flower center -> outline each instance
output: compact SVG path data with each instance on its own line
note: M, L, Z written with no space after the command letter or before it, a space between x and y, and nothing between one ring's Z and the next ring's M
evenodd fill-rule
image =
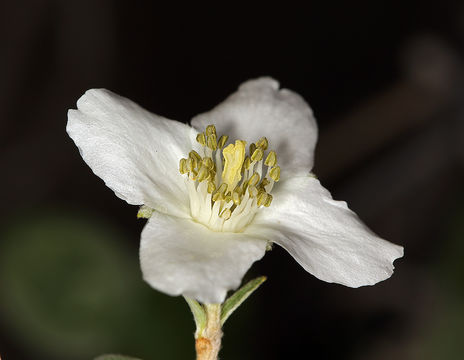
M277 164L277 159L275 151L270 151L264 160L265 153L268 147L268 140L263 136L258 142L249 144L247 155L246 148L246 142L242 140L236 140L234 144L225 146L229 136L222 135L218 140L215 125L207 125L205 132L199 133L196 139L202 146L200 154L194 150L190 151L188 158L180 158L179 169L180 173L187 175L187 182L192 218L215 231L239 232L250 223L258 210L261 206L270 207L272 200L271 191L274 185L280 178L280 168Z

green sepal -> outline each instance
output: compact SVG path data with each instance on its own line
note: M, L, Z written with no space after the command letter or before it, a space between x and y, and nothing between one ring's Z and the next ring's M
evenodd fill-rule
M267 279L265 276L261 276L250 281L238 290L225 301L222 307L221 314L221 325L223 325L229 317L249 296Z
M105 354L107 355L102 355L94 359L95 360L142 360L138 358L129 357L121 355L109 354Z
M202 333L206 326L207 322L207 315L204 307L194 299L184 296L184 298L189 306L190 309L194 317L194 320L196 324L196 327L195 338L198 338Z

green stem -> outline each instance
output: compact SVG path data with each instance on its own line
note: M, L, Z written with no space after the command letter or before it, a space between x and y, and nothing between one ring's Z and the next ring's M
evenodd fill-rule
M250 281L239 289L222 304L201 304L196 300L192 298L184 297L193 314L196 325L195 340L195 346L197 354L197 360L217 360L219 351L221 346L222 331L222 327L231 314L267 279L262 276Z
M195 345L197 356L197 360L217 360L219 351L221 346L222 331L221 318L221 304L205 304L204 306L206 313L206 325L203 331L197 335Z

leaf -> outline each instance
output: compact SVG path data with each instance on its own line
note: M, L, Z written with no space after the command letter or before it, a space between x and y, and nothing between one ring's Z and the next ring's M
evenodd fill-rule
M184 296L184 298L189 306L192 313L193 314L196 325L196 329L195 338L198 338L206 327L207 319L206 311L205 310L203 306L195 300Z
M141 360L141 359L130 357L125 356L121 355L109 354L105 354L107 355L102 355L94 359L95 360Z
M238 290L226 300L222 308L221 315L221 325L223 325L229 317L249 296L267 279L265 276L262 276L257 278L250 281Z

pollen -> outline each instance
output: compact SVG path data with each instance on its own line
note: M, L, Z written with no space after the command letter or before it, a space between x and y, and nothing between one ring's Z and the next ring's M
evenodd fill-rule
M265 136L254 143L249 144L247 153L247 143L242 140L236 140L232 143L227 144L229 137L225 135L218 136L214 125L208 125L204 132L198 134L196 140L202 146L200 151L191 150L187 157L179 160L179 173L185 176L189 194L191 215L197 221L215 231L240 232L250 223L256 214L261 208L270 206L273 198L271 192L275 182L280 181L280 168L277 164L277 156L274 150L267 151L270 144Z

